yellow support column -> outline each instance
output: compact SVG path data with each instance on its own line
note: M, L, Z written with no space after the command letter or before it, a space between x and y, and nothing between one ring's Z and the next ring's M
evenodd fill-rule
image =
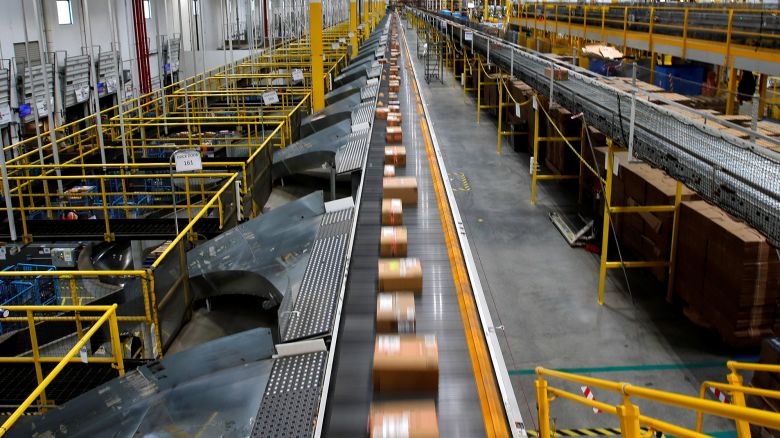
M727 92L726 101L726 114L731 115L735 113L735 104L737 89L737 73L734 67L734 62L733 58L729 60L729 72Z
M613 177L612 169L614 164L614 151L611 139L607 139L608 148L607 155L606 178L606 182L604 190L604 212L602 230L602 238L599 277L598 296L598 305L604 305L604 292L606 279L608 250L610 230L611 196Z
M483 4L484 6L483 11L483 15L482 20L483 22L487 21L489 14L489 0L483 0Z
M533 154L531 158L531 169L532 173L531 192L531 201L533 206L536 206L537 182L539 147L539 114L538 105L542 105L538 101L535 96L532 96L534 103L533 109L534 113L533 150Z
M362 4L363 8L363 35L364 39L368 39L370 32L370 28L369 7L368 9L369 2L368 0L364 0Z
M312 104L313 112L317 112L323 109L325 105L324 98L324 78L323 55L323 46L322 29L323 25L321 0L309 0L311 50Z
M350 43L352 47L351 57L354 58L356 57L358 52L357 23L358 19L357 14L357 0L350 0L350 24L349 29L351 37L350 38Z

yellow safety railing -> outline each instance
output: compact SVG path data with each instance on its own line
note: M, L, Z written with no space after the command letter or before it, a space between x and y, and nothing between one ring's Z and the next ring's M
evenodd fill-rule
M148 268L132 270L69 270L47 271L0 271L0 279L11 279L33 282L40 277L52 278L58 282L61 302L65 305L83 305L117 292L122 289L112 284L119 277L126 286L135 281L140 282L140 292L143 305L142 314L120 313L117 320L124 323L141 323L147 325L153 338L144 340L147 356L155 358L161 356L178 327L175 321L172 328L161 324L160 314L176 313L193 299L189 290L186 251L185 245L197 237L193 228L208 214L217 215L221 229L224 225L228 213L225 209L224 197L234 197L226 191L233 186L239 174L229 174L222 186L204 203L191 204L192 216L188 224L168 243L160 254ZM75 314L76 333L81 334L84 321L94 321L94 317ZM176 178L183 178L184 174L176 174ZM213 174L220 178L226 174ZM164 268L158 273L157 268ZM174 301L178 297L182 301Z
M730 361L726 363L730 371L727 377L727 383L708 381L703 382L700 387L699 397L704 400L708 389L715 389L731 396L731 403L740 406L745 406L745 395L749 395L763 398L780 399L780 391L744 386L743 378L738 371L745 371L771 373L780 373L780 365ZM740 437L750 436L749 424L743 421L737 421L737 432ZM702 428L704 411L697 412L696 431L701 432Z
M747 425L752 424L780 430L780 413L771 412L745 407L744 403L726 404L685 395L646 388L623 382L617 382L547 369L536 367L537 378L535 382L538 411L539 437L544 438L551 438L550 414L551 402L557 399L567 400L602 411L607 414L618 418L622 437L630 438L651 437L657 431L681 437L697 438L708 437L698 429L694 430L641 414L639 406L635 403L636 399L644 401L716 416L734 421L737 425L739 438L750 437L749 429L745 432ZM551 386L550 379L587 386L592 390L597 389L609 391L622 397L622 403L615 405L587 398L582 395Z
M243 143L227 145L213 145L211 150L209 146L201 146L201 152L207 154L215 148L236 148L240 147L247 148L248 157L217 157L202 163L204 170L196 174L210 177L213 173L221 171L238 172L241 179L241 195L248 195L252 193L251 176L255 174L256 167L263 164L255 160L266 148L275 147L283 143L285 126L283 122L276 122L276 127L265 132L263 143ZM170 169L166 158L166 162L151 163L145 162L141 163L137 162L125 164L113 163L107 164L71 163L58 166L52 164L40 165L8 165L9 175L50 175L57 169L73 174L79 174L86 178L90 175L102 173L109 175L136 174L144 174L153 179L157 174L152 172L166 172ZM167 157L175 150L183 146L187 146L188 140L174 137L170 140L178 140L179 143L165 141L166 144L133 146L139 151L153 150L162 157ZM48 185L44 185L44 198L50 199L54 196ZM11 188L11 193L16 196L20 190L17 185ZM229 140L242 141L235 137L230 137ZM28 191L32 191L32 187L28 183L21 186L30 186ZM131 194L138 195L138 191Z
M213 185L212 179L223 179L231 183L238 175L234 173L211 173L201 172L189 174L171 174L167 172L156 174L137 174L127 173L121 168L118 175L69 175L55 176L51 175L26 177L18 176L9 177L16 203L11 207L21 218L23 239L28 243L34 237L28 233L28 222L35 213L43 213L47 218L71 220L76 218L64 217L71 212L83 212L92 213L97 221L97 213L101 212L101 219L105 226L104 238L110 242L114 237L110 222L112 218L140 218L150 212L174 208L173 197L183 197L184 203L179 206L185 213L181 216L193 221L195 209L206 208L207 201L216 197L221 190L207 187ZM70 188L62 192L39 193L39 187L46 185L53 181L69 182ZM184 188L170 187L171 178L180 183L183 182ZM220 210L220 225L223 217ZM223 183L222 190L227 183Z
M8 306L3 308L12 314L23 313L24 317L10 316L2 319L2 321L19 321L27 323L30 335L32 357L0 357L0 363L32 363L35 368L38 385L35 389L10 416L0 426L0 437L4 436L8 431L38 398L42 412L49 403L45 394L46 389L69 363L85 361L95 363L110 364L116 369L119 376L123 376L125 372L124 368L123 355L118 325L117 310L117 304L109 306ZM62 357L41 357L36 330L36 322L53 320L60 321L76 321L75 317L63 316L62 313L101 313L87 331L79 336L78 342ZM92 357L88 352L86 357L77 358L90 340L104 325L108 325L111 343L111 355L107 357ZM53 370L44 376L42 363L57 363ZM41 313L54 313L58 316L44 317L36 315Z

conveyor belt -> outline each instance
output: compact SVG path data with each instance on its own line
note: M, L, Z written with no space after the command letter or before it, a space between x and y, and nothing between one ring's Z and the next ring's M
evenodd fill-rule
M418 182L418 206L404 206L404 224L407 228L409 243L408 256L421 258L423 270L423 295L416 300L417 334L434 334L438 337L440 374L437 404L441 437L466 437L485 436L485 430L450 265L424 142L422 136L410 77L404 67L407 61L403 50L399 63L402 78L399 96L403 117L404 144L407 150L407 166L397 169L397 175L417 176ZM373 395L371 376L375 334L375 320L380 229L383 168L386 121L375 119L367 160L340 327L322 436L337 437L358 437L367 435L367 420ZM380 91L388 95L387 83L383 82Z
M747 131L742 127L720 120L710 114L699 112L704 123L676 113L671 109L680 105L666 101L659 96L658 100L666 105L655 104L643 99L636 99L634 149L636 157L664 170L672 177L684 183L705 199L742 219L761 232L775 245L780 245L780 170L780 154L724 132L721 128L725 125L776 147L780 147L778 140ZM631 95L599 81L599 76L593 73L475 30L471 48L528 84L544 96L552 94L553 100L574 114L582 112L585 122L599 130L619 144L628 147L631 128L630 118L632 102ZM453 35L456 42L462 41L462 27L448 18L418 11L427 19L451 23L446 34ZM544 69L554 65L568 70L568 80L553 82L544 75ZM718 121L719 125L707 125L708 120Z

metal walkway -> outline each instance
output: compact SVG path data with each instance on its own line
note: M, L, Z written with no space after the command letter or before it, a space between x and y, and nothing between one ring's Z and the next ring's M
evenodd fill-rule
M407 70L406 52L402 48L399 60L401 83L399 97L403 120L404 143L407 153L407 166L396 170L398 176L416 176L418 183L418 206L404 206L404 224L407 228L409 244L408 256L420 258L423 269L423 294L416 299L417 334L436 334L439 347L439 386L437 405L441 437L478 437L486 434L476 385L444 235L422 132L411 76ZM386 121L376 119L371 138L357 220L357 225L335 355L331 386L326 407L323 437L367 436L367 420L371 403L374 398L371 375L375 338L375 321L383 171ZM381 83L380 92L388 95L387 81Z

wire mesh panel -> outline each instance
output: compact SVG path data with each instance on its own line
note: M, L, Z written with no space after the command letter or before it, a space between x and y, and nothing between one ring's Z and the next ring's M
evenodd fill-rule
M723 126L713 126L713 116L688 108L682 114L675 110L682 107L659 97L660 105L645 99L636 99L634 151L636 156L665 171L698 192L702 197L744 220L761 232L775 245L780 244L780 167L780 155L755 143L724 132ZM550 100L561 105L575 114L581 112L586 123L598 129L622 146L629 146L631 94L604 83L602 77L480 32L474 32L474 49L509 71ZM733 131L780 148L778 141L735 126ZM553 80L545 74L545 69L567 69L567 80Z

